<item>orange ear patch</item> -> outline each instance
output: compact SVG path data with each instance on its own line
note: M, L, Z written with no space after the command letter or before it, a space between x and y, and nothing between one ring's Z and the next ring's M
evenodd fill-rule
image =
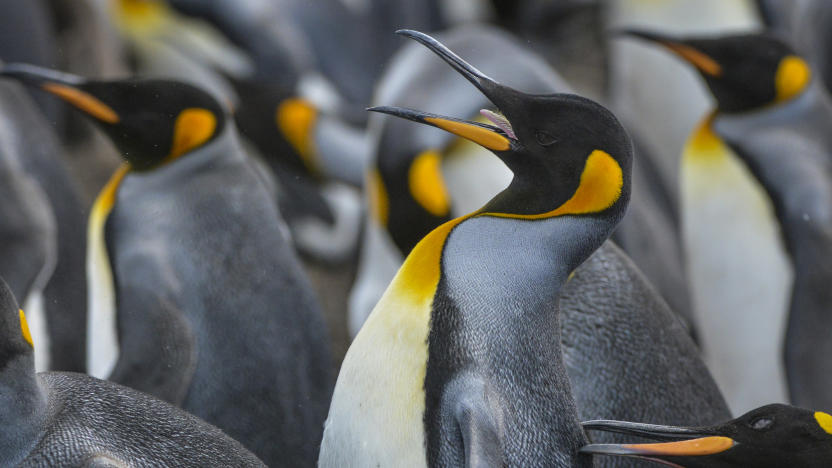
M169 155L166 157L165 162L173 160L185 153L203 144L213 136L218 121L212 112L201 108L189 108L184 110L178 115L174 125L174 130L173 141Z
M441 172L441 155L435 151L423 151L413 161L408 172L408 184L411 195L417 203L434 216L440 217L448 215L450 208L449 196Z
M817 422L822 429L827 433L832 434L832 415L827 413L818 411L814 415Z
M801 93L807 86L811 79L811 70L809 65L800 57L793 55L789 55L782 59L778 66L775 77L776 97L776 102L787 100Z
M110 107L95 97L79 89L70 86L54 83L46 83L42 85L42 89L55 95L95 118L107 123L114 124L120 121L118 114Z
M317 111L310 102L300 98L289 98L280 103L276 112L276 123L278 128L299 155L307 169L313 174L318 172L318 164L316 159L313 136L313 131L317 118Z

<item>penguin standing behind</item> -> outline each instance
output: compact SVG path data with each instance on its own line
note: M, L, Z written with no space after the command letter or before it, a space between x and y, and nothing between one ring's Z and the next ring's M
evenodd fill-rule
M220 466L259 467L265 466L240 444L215 427L169 404L128 388L80 374L56 372L35 373L33 343L25 317L4 281L0 279L0 392L3 396L0 417L4 423L0 435L0 465L23 467L71 466Z
M824 468L832 465L832 415L821 411L815 411L779 404L771 404L751 411L735 419L717 425L693 427L681 427L602 420L584 422L584 428L595 431L615 432L671 442L632 444L596 444L582 448L581 452L596 454L649 459L670 466L682 466L690 468L738 468L752 466L756 468L780 468L786 466L805 468Z
M832 292L828 287L832 273L825 259L832 255L832 140L827 129L832 122L832 101L821 80L813 79L809 65L782 41L767 35L744 35L707 39L677 39L637 32L642 37L668 47L698 69L717 101L717 107L692 138L686 159L710 170L711 184L690 185L689 190L712 188L714 182L721 181L714 172L716 167L730 163L746 171L770 209L769 227L778 235L774 239L778 247L788 252L787 265L794 270L794 283L777 284L785 299L777 315L761 317L758 310L743 308L744 320L731 327L725 327L725 316L709 317L715 328L728 328L731 335L723 338L735 354L760 344L765 346L765 353L743 354L747 361L737 363L736 373L760 362L767 366L779 365L784 355L791 400L797 404L832 411L832 340L827 332L832 324ZM722 253L733 247L727 238L721 244L717 238L710 247ZM753 267L752 259L733 259L728 257L721 262L745 260L745 268ZM690 221L698 224L714 222L704 217ZM752 212L760 207L740 205L736 207ZM776 381L759 382L755 385L777 385ZM751 286L758 286L750 275L747 280ZM774 325L778 328L762 329L754 327ZM737 225L744 219L736 217L731 221ZM786 339L784 354L781 345L784 334ZM737 335L737 329L749 330L742 335ZM741 338L750 334L748 343Z
M561 314L561 344L579 416L582 420L601 419L614 419L675 425L706 426L730 419L731 414L717 386L704 363L684 324L650 285L628 257L611 242L606 242L578 268L564 287L559 302ZM645 462L633 459L604 458L598 461L598 466L606 468L643 467ZM621 442L614 434L592 433L590 438L595 442Z
M576 452L585 437L576 422L577 414L561 354L557 299L568 275L605 241L623 215L629 198L632 149L625 131L610 112L588 99L566 94L532 95L521 93L491 80L429 36L413 31L401 32L429 47L482 91L504 114L498 127L401 108L384 107L372 109L441 128L489 148L516 174L510 185L480 210L442 224L416 245L352 344L341 367L325 429L319 466L471 466L592 466Z
M99 195L90 218L91 273L99 290L94 296L92 330L106 329L116 310L119 354L110 379L170 401L214 424L251 449L272 466L304 466L314 461L331 388L331 367L327 336L321 313L291 248L282 237L279 214L266 188L239 147L235 128L217 102L207 93L184 83L158 80L95 81L25 65L7 65L1 73L59 96L90 116L109 135L127 160ZM110 349L91 348L93 361L109 358ZM112 294L113 304L106 303L106 293Z

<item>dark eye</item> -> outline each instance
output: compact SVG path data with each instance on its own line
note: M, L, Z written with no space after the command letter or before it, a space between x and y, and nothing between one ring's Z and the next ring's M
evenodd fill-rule
M553 145L558 140L546 132L541 131L536 131L535 134L538 143L544 147Z
M773 424L773 420L768 418L763 417L752 421L749 425L752 429L759 430L764 430L769 428Z

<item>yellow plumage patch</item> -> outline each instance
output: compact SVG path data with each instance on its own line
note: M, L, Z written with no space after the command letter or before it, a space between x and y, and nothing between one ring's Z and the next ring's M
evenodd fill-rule
M21 308L19 311L19 316L22 336L30 346L34 347L33 342L29 328L26 320L25 315Z
M808 64L802 58L793 55L789 55L782 59L778 66L775 78L776 94L776 101L779 102L787 100L801 93L807 86L811 79L811 70Z
M389 199L387 191L382 178L378 170L373 170L367 174L367 191L370 214L383 226L387 226L389 217Z
M173 140L170 152L164 162L169 162L177 158L183 154L201 145L212 137L216 128L217 122L216 118L212 112L208 110L200 108L189 108L182 111L177 117L174 126Z
M318 173L319 167L316 157L314 144L313 131L317 118L317 111L311 103L301 98L289 98L280 103L276 112L276 123L278 128L292 146L298 153L307 169L314 174Z
M424 151L413 160L408 173L408 184L411 195L425 210L437 217L447 216L450 211L450 203L448 194L441 171L441 155L436 151Z
M493 216L520 219L540 219L558 216L597 213L610 207L620 198L623 185L623 171L617 162L606 152L599 150L594 150L588 157L581 175L579 186L571 198L557 208L549 212L529 215L498 213L484 213L482 214Z
M486 148L497 151L507 151L510 147L510 141L505 137L499 134L479 126L457 121L429 117L424 120L446 131L475 142Z
M818 411L814 415L817 422L822 429L827 433L832 434L832 415L827 413Z
M120 27L122 31L131 34L141 34L142 32L151 31L163 25L170 17L171 13L168 6L164 2L157 0L113 0L112 7L112 11L116 24Z
M714 111L703 119L703 120L692 134L688 141L683 153L683 159L695 158L700 163L712 162L717 163L723 161L726 154L730 153L721 139L712 129L712 125L713 121L716 116L716 112Z
M118 123L120 119L118 115L112 108L105 104L97 98L83 91L73 87L55 83L46 83L41 86L45 91L49 92L57 96L93 117L107 123L113 124Z

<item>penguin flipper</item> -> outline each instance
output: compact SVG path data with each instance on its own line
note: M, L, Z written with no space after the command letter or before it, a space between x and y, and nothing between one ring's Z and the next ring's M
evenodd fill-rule
M187 394L196 366L197 358L195 337L179 306L169 299L155 295L146 289L125 291L122 287L119 292L118 306L119 314L119 336L120 354L114 369L108 380L145 392L176 405L181 404ZM127 317L134 317L129 322L122 319Z
M488 388L483 382L478 381L466 386L469 387L459 394L455 406L455 418L462 437L465 466L471 468L506 466L503 459L501 438L498 430L494 413L494 405L488 402Z

